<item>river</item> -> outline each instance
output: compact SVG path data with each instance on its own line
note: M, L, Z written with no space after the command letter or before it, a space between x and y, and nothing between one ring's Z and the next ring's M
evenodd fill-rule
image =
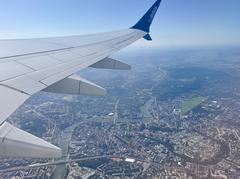
M58 146L62 149L63 155L63 157L57 160L67 160L69 158L68 154L69 150L69 146L74 130L80 123L78 123L74 125L69 127L62 132L58 139ZM65 179L68 173L68 171L67 164L59 164L61 165L57 165L56 168L53 173L51 177L51 179Z

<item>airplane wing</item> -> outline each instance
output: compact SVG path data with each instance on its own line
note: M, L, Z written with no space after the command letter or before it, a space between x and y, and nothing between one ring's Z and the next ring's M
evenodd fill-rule
M154 4L138 23L129 29L112 32L91 35L49 38L10 40L0 40L0 131L0 156L21 157L44 158L55 158L61 156L61 149L13 126L5 121L9 116L31 96L40 91L44 91L56 93L79 95L106 95L105 89L86 80L75 74L77 72L87 67L109 69L130 69L130 66L119 61L113 59L108 56L131 44L141 38L151 40L149 33L150 26L160 4L161 0L157 0Z

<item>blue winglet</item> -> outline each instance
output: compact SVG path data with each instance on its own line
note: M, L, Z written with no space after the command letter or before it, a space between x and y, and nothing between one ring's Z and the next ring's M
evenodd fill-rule
M143 37L145 40L152 41L152 39L150 35L151 34L147 34Z
M139 20L137 24L130 28L135 29L136 29L144 31L149 33L150 31L150 27L157 11L160 5L161 1L162 0L157 0L154 4L140 20Z

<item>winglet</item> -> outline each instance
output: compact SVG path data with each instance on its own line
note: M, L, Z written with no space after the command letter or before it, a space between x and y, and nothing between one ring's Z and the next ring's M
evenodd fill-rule
M147 34L143 37L145 40L152 41L152 39L150 35L151 34Z
M140 20L139 20L137 24L130 28L135 29L136 29L144 31L149 33L150 31L150 27L157 11L160 5L161 1L162 0L157 0L154 4Z

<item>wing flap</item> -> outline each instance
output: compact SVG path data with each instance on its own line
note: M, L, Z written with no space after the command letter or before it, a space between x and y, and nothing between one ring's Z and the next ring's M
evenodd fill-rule
M38 158L57 158L61 157L62 154L61 149L43 140L24 131L17 128L6 122L0 126L0 156L9 157L17 157Z
M47 87L47 86L40 82L36 80L34 80L27 76L23 77L15 78L14 79L8 80L0 83L0 85L2 84L8 87L16 89L22 92L27 94L32 95Z

